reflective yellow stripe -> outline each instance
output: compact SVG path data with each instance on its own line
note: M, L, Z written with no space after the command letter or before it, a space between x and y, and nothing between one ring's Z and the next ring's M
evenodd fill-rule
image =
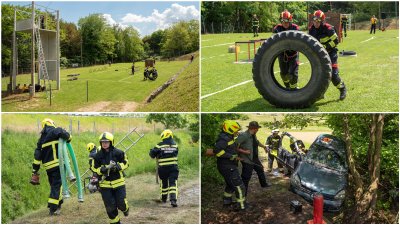
M168 165L177 164L177 161L172 161L174 162L169 162L159 163L159 167L160 166Z
M176 195L177 191L169 191L170 195L171 193L175 193Z
M323 37L325 38L321 38L320 41L323 43L327 42L328 40L329 42L330 37Z
M297 84L290 84L290 86L289 84L290 88L296 88L297 86Z
M125 184L125 182L124 178L119 178L119 179L112 181L108 181L104 180L99 183L100 187L113 188L115 188L121 186Z
M169 158L165 158L157 160L160 162L170 161L174 160L178 160L178 158L176 157L173 157Z
M59 166L59 161L60 160L57 159L53 160L49 162L43 164L43 166L44 166L46 170L53 168L57 166Z
M110 220L110 223L118 223L120 220L119 216L114 217L116 218Z
M230 145L234 144L235 141L233 140L230 141L226 144Z
M232 193L230 193L224 192L224 197L232 197Z
M217 154L216 155L217 157L221 157L224 153L225 155L225 152L226 151L222 150Z
M335 41L338 37L336 33L334 34L331 36L330 35L330 40L334 41L334 39Z
M237 203L238 201L242 209L244 209L244 205L245 197L244 199L243 194L241 188L238 186L236 186L239 196L237 200Z
M336 44L332 41L328 42L328 43L332 48L336 46Z
M34 159L33 164L38 165L42 164L41 163L41 161Z
M48 203L49 203L57 205L59 204L59 200L50 198L48 199Z
M125 197L124 200L126 206L126 210L122 212L124 212L128 211L129 208L127 199Z
M58 144L58 139L57 141L53 141L42 144L42 148L53 145Z
M168 147L172 147L176 148L179 146L175 144L176 145L156 145L156 148Z

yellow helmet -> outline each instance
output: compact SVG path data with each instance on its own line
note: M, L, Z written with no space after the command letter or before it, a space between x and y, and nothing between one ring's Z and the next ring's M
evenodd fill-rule
M241 131L241 127L238 122L231 120L226 120L225 122L224 120L223 127L223 131L229 134L233 134L239 131L240 129Z
M113 144L114 146L114 138L113 134L112 134L108 132L105 132L101 134L99 138L100 143L100 145L102 141L110 141L112 146Z
M160 136L163 141L165 139L171 137L173 138L173 134L171 130L167 129L168 130L164 130L161 134Z
M90 153L93 149L97 148L96 147L94 143L88 143L87 145L87 149Z
M56 127L54 121L51 119L47 118L41 121L42 128L46 127L44 126L49 126Z

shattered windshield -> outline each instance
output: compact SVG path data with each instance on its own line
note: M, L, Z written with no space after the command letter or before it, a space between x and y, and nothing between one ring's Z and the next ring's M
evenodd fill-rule
M339 171L346 171L347 169L344 161L340 160L339 156L333 151L327 148L319 146L315 147L316 145L313 146L312 145L306 157L306 160L311 162L312 163L322 164L322 166Z

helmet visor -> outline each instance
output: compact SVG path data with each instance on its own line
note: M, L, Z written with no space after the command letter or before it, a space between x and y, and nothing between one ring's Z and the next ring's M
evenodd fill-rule
M313 19L313 21L317 22L321 22L323 20L319 17L314 16Z

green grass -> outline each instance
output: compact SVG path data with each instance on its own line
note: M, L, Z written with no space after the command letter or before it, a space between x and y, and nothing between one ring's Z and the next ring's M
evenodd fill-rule
M178 72L188 61L157 62L156 66L159 76L156 81L143 81L143 68L145 66L141 63L135 63L139 69L134 76L130 75L130 63L114 64L110 66L99 66L71 69L65 69L61 70L61 90L57 91L53 90L52 106L44 93L36 93L36 97L32 100L28 100L29 95L25 94L2 99L2 107L4 112L13 111L76 111L102 101L109 101L113 103L109 107L114 109L109 111L127 111L125 110L119 110L118 105L122 102L134 102L141 104L150 93L160 86ZM17 76L17 84L20 83L21 85L30 83L30 75L26 74ZM67 74L80 74L77 81L67 81ZM6 90L7 83L9 83L9 78L2 78L2 90ZM87 102L86 91L87 80L89 83L89 102ZM52 89L56 88L55 83L52 83ZM191 90L198 93L198 90ZM88 110L92 112L97 110Z
M196 90L199 90L199 59L197 55L192 64L189 65L182 74L180 74L174 82L165 90L152 101L151 104L147 104L139 108L139 111L148 112L177 112L182 111L193 112L199 110L199 92Z
M235 64L235 53L228 53L228 47L238 41L253 40L252 34L224 34L202 35L201 82L201 97L211 94L242 82L250 81L247 83L202 99L201 100L202 112L253 112L257 111L274 112L280 111L289 112L293 111L312 112L369 112L374 111L397 112L399 97L398 80L399 68L398 63L399 57L398 30L390 30L383 32L376 32L375 39L362 43L361 42L373 37L366 31L350 31L344 42L339 44L339 50L351 50L357 52L358 57L339 57L339 65L340 75L346 84L348 91L347 99L338 102L339 92L331 83L325 95L325 99L320 100L309 108L297 110L277 108L266 101L258 92L252 80L252 64ZM299 79L307 80L310 68L303 56L300 60L304 63L299 69ZM239 61L247 59L247 45L241 45ZM268 38L271 34L264 34L259 38ZM274 71L278 70L277 62ZM254 49L251 45L251 55Z
M41 186L32 186L29 182L31 174L31 165L33 161L33 154L39 134L36 130L36 119L42 116L37 114L33 115L21 114L18 115L4 114L2 120L3 127L10 127L2 132L2 223L5 223L15 218L42 207L46 207L49 188L46 172L41 167L40 172ZM139 174L155 171L155 161L148 156L148 152L152 148L160 141L159 134L160 129L158 128L154 131L153 125L148 125L147 129L141 129L145 135L127 154L130 166L126 171L127 176L133 176ZM178 130L174 132L179 145L179 165L181 170L194 174L198 171L199 165L198 144L191 143L191 136L187 130ZM73 136L72 144L74 148L81 174L88 169L88 153L86 150L86 144L90 142L98 143L98 137L102 131L95 134L91 132L82 132ZM107 127L112 118L96 117L92 117L98 119L97 123L102 127ZM126 132L116 131L114 135L116 143L123 138ZM24 122L33 121L32 123L26 123L27 131L23 132L17 118ZM54 116L61 122L58 124L64 123L62 116ZM118 124L123 122L121 118L117 118L114 124ZM143 119L138 119L137 124L143 123ZM125 123L129 123L133 119L125 119ZM11 126L15 123L19 125Z

